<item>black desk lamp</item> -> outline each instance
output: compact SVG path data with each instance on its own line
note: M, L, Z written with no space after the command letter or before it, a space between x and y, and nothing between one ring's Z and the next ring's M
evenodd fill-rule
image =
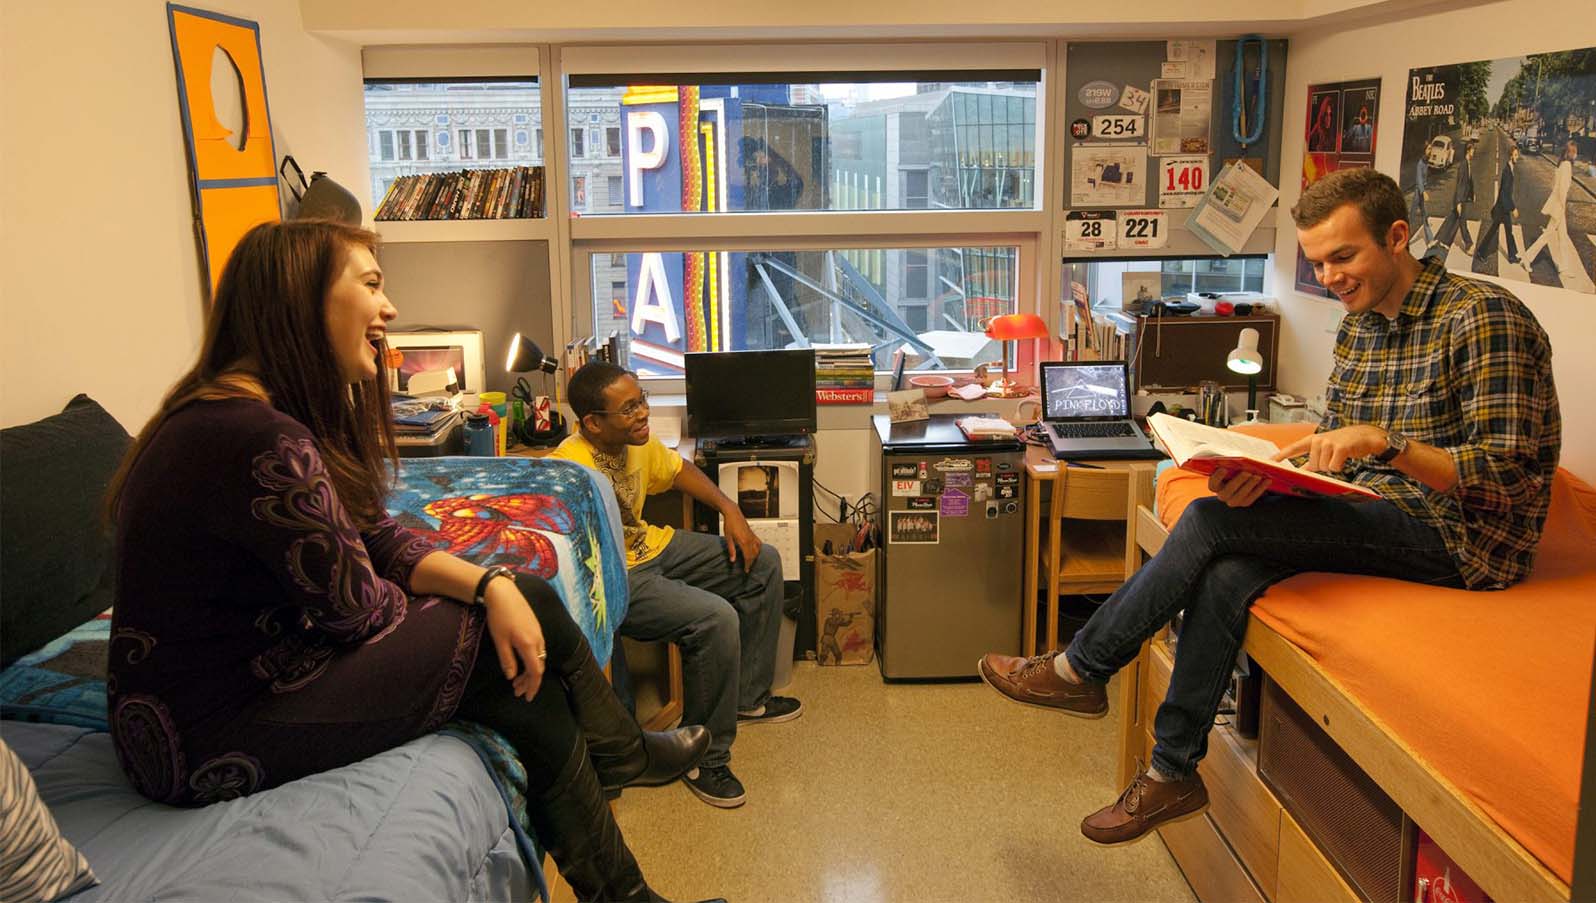
M517 378L516 385L511 394L522 405L526 406L526 418L519 423L515 435L526 445L553 445L566 435L566 421L556 410L548 409L546 426L537 422L543 415L536 412L547 408L546 401L543 409L539 407L538 400L524 378ZM558 359L544 354L536 344L519 333L515 333L509 345L506 360L506 371L513 373L539 372L553 374L559 369Z
M506 372L521 373L539 371L553 374L558 369L559 363L554 357L546 355L536 344L519 333L515 333L508 350L506 361Z
M1259 333L1255 328L1248 327L1241 330L1236 348L1228 353L1227 366L1231 371L1248 376L1248 387L1247 418L1249 422L1257 420L1258 411L1256 396L1257 375L1262 371L1264 362L1258 347Z

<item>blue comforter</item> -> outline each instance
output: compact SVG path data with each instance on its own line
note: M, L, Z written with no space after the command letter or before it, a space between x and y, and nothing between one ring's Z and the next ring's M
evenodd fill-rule
M505 741L492 732L464 721L366 760L244 798L195 809L180 809L149 802L131 788L117 764L109 735L105 733L104 647L109 620L102 615L0 672L0 706L8 718L50 723L0 722L0 735L32 771L65 836L82 850L102 882L73 900L501 900L548 896L538 865L541 857L526 831L525 775ZM609 660L614 629L626 614L627 586L618 508L608 485L596 473L566 461L510 458L443 458L404 461L388 504L395 517L442 548L482 564L502 564L550 580L603 663Z

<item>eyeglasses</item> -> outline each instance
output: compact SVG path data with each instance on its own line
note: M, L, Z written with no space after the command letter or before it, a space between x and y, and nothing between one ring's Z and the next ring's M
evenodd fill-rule
M620 416L624 419L636 419L639 414L646 414L650 408L649 395L648 391L643 391L640 398L628 402L618 410L614 411L596 410L589 413Z

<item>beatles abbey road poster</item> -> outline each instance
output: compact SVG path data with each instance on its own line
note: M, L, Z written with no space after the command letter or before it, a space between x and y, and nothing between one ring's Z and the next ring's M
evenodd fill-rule
M1405 119L1399 180L1408 202L1414 256L1444 256L1448 269L1596 294L1596 93L1596 47L1575 50L1414 69L1405 83Z

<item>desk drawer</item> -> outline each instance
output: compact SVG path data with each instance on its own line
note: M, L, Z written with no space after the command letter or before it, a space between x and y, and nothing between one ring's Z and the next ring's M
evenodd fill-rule
M1280 822L1279 857L1274 903L1359 903L1360 898L1345 882L1334 867L1308 838L1289 813L1281 810Z
M1248 870L1267 898L1274 898L1278 853L1281 806L1257 775L1253 753L1256 745L1238 737L1229 727L1215 727L1210 735L1207 755L1198 767L1210 797L1209 815Z
M1208 816L1205 814L1185 821L1163 826L1158 832L1199 900L1205 903L1266 903L1266 899L1252 881L1244 867L1236 857Z

